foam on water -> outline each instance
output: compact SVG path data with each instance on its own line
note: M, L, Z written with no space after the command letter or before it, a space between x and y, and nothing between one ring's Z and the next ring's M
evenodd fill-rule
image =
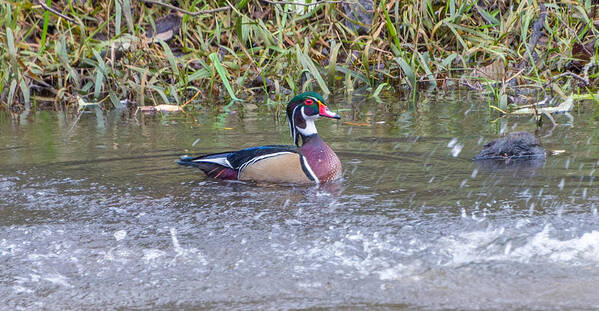
M599 264L599 231L593 231L584 233L578 237L563 240L550 235L553 230L552 225L548 224L535 234L525 236L520 232L512 230L508 231L504 228L489 229L481 231L466 232L442 238L439 245L439 250L447 254L451 259L445 264L451 266L494 261L513 261L523 263L534 261L539 263L548 262L575 265ZM515 243L521 244L516 246Z

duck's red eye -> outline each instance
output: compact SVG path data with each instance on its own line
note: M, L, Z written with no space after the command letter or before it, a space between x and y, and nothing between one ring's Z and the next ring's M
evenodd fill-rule
M305 104L309 106L313 104L315 102L311 99L306 99L305 102Z

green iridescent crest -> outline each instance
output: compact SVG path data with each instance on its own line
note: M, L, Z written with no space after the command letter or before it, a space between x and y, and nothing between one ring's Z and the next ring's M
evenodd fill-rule
M298 102L302 101L302 102L309 98L310 98L316 101L315 105L316 103L317 105L317 101L319 101L325 104L325 101L323 97L319 94L315 92L307 92L296 95L293 99L292 97L291 102Z
M296 95L290 102L293 103L303 104L305 108L305 113L308 115L316 115L319 111L319 102L325 104L324 98L319 94L315 92L307 92Z

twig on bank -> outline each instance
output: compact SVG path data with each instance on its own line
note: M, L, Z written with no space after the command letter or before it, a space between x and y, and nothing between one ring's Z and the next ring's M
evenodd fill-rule
M45 3L44 4L43 0L37 0L37 3L44 9L66 20L72 23L76 22L75 21L74 19L61 13L54 9L50 7Z
M190 16L195 17L193 16L198 16L203 14L207 14L214 13L222 11L230 10L232 8L229 6L212 9L193 12L183 9L167 3L163 3L162 1L158 0L138 0L145 3L154 4L168 8L172 10L177 11Z
M355 2L343 1L317 1L313 3L294 2L284 1L263 0L259 0L262 2L272 4L276 4L285 5L290 4L288 5L308 6L312 6L322 4L327 4L344 3L351 4Z
M543 85L544 89L545 88L552 83L557 80L561 79L561 78L566 76L570 76L580 81L585 85L583 86L590 86L590 81L589 83L588 79L582 77L574 73L570 72L565 72L561 74L555 76Z

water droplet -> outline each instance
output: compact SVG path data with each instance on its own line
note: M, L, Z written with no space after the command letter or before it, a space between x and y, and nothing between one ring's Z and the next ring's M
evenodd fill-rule
M456 144L452 149L451 153L453 157L457 157L461 152L463 148L463 145L461 144Z
M562 178L558 185L558 188L561 190L559 191L563 190L565 182L565 180L566 179Z
M116 231L113 235L117 242L125 238L127 234L128 233L124 230L118 230L120 231Z
M499 133L500 135L504 135L504 134L507 130L507 125L508 124L505 123L501 124L501 125Z
M453 138L448 142L447 147L450 148L454 147L458 141L458 139L457 138Z
M461 216L462 218L466 218L467 216L466 212L464 208L462 208L461 211Z
M473 179L477 176L478 172L478 168L476 168L472 171L471 178Z
M508 241L506 244L504 252L505 255L509 255L509 254L511 250L511 241Z

